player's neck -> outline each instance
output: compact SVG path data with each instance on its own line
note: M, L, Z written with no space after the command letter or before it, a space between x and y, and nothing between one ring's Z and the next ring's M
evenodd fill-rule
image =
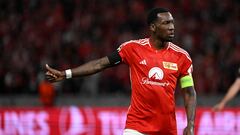
M168 42L162 41L153 37L150 37L149 41L152 46L156 49L158 50L166 48L168 44Z

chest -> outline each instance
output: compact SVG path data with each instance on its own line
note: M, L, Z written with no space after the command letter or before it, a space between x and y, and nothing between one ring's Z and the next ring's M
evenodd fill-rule
M179 73L179 70L181 70L181 60L180 56L179 56L173 52L166 49L167 50L162 50L158 51L149 49L141 48L135 48L131 55L132 59L132 67L140 73L138 74L144 74L144 75L149 77L150 78L152 77L162 79L170 77L178 77Z

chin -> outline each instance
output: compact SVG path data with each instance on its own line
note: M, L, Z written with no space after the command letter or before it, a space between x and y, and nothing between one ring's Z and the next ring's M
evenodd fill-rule
M170 39L166 39L165 42L172 42L173 40L173 38L168 38Z

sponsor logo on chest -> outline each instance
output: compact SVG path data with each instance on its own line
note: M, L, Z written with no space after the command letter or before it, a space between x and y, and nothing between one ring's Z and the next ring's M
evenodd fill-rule
M158 67L154 67L152 68L148 71L148 75L147 77L143 77L142 80L141 84L154 85L163 86L167 86L170 84L167 82L161 82L164 76L164 73L162 69Z

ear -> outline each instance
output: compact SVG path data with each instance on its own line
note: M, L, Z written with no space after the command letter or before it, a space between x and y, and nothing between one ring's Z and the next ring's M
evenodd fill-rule
M153 24L150 24L150 29L151 31L155 31L156 27L155 24L151 23Z

